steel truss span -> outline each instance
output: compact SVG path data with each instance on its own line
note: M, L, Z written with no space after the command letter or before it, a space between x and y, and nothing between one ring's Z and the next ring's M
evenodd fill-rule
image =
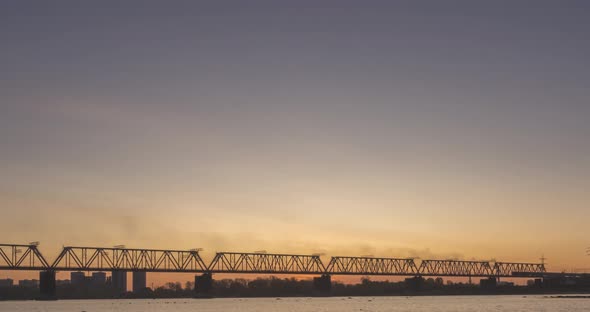
M214 273L263 273L286 274L325 274L325 268L319 256L315 255L301 255L279 254L252 253L218 252L209 266L208 271Z
M494 263L494 270L497 276L513 276L523 274L541 274L547 272L543 263L539 264L531 263L515 263L499 262Z
M115 270L138 271L163 272L205 272L207 267L197 251L164 250L142 249L114 248L86 247L65 247L51 266L52 270Z
M436 276L460 276L464 277L471 276L494 276L496 275L489 262L475 261L444 260L443 260L423 260L419 268L419 272L421 275Z
M50 266L48 263L39 251L36 244L25 245L7 244L0 244L0 269L5 270L43 270Z
M326 273L336 275L391 275L409 276L418 274L418 269L415 264L413 259L380 258L366 257L332 257L326 269Z
M0 270L65 271L134 271L157 272L215 273L289 274L326 275L364 275L411 276L484 277L541 277L547 274L543 263L519 263L451 260L422 260L419 265L412 259L361 257L332 257L328 265L324 266L319 255L268 254L263 252L252 253L218 252L209 265L205 264L198 251L117 248L85 247L65 247L52 264L48 263L38 249L36 242L28 245L0 244Z

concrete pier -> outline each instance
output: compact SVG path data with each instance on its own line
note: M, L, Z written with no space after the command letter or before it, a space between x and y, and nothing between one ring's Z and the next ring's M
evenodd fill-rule
M196 298L197 297L210 297L211 295L211 291L213 288L213 281L212 274L210 273L203 273L205 274L195 276L195 289L194 289Z
M416 277L406 278L404 282L407 288L408 289L412 291L417 291L415 292L422 290L424 283L425 279L421 276L414 276Z
M492 290L496 289L497 283L497 279L494 277L488 277L490 278L480 280L480 288L483 290Z
M112 275L111 279L113 290L116 294L123 294L127 292L127 271L117 270L116 271L112 271Z
M315 277L313 280L313 284L314 288L319 294L324 295L328 295L331 291L332 284L331 283L331 275L327 274L324 274L319 277Z
M132 289L133 293L139 293L144 292L147 286L147 273L144 271L134 271L132 274Z
M39 284L40 290L40 299L47 300L51 300L56 299L56 271L40 271L40 280Z

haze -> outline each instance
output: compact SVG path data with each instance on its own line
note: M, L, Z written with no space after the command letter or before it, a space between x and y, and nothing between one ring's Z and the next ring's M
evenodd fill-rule
M152 248L204 248L205 257L221 250L314 253L403 257L411 256L536 262L544 254L552 271L587 268L590 172L589 36L590 5L585 1L238 1L6 1L0 5L0 195L2 241L18 243L41 240L43 252L51 258L64 245L126 246Z

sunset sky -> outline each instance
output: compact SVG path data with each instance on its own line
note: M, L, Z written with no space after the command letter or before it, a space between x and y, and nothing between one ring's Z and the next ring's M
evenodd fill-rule
M207 1L5 1L0 4L0 237L3 244L41 241L41 250L51 259L63 245L83 245L181 249L204 248L203 257L211 259L215 251L255 251L396 257L449 258L536 262L544 254L550 270L590 269L585 250L590 244L590 1Z

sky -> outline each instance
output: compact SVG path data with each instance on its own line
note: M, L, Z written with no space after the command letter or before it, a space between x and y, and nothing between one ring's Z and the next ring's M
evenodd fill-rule
M0 3L0 234L3 243L41 242L41 251L51 259L63 245L82 245L180 249L203 248L203 257L210 260L216 251L266 251L310 254L472 259L535 262L544 255L551 270L590 269L585 250L589 246L590 194L590 39L590 4L586 1L97 1L13 1Z

